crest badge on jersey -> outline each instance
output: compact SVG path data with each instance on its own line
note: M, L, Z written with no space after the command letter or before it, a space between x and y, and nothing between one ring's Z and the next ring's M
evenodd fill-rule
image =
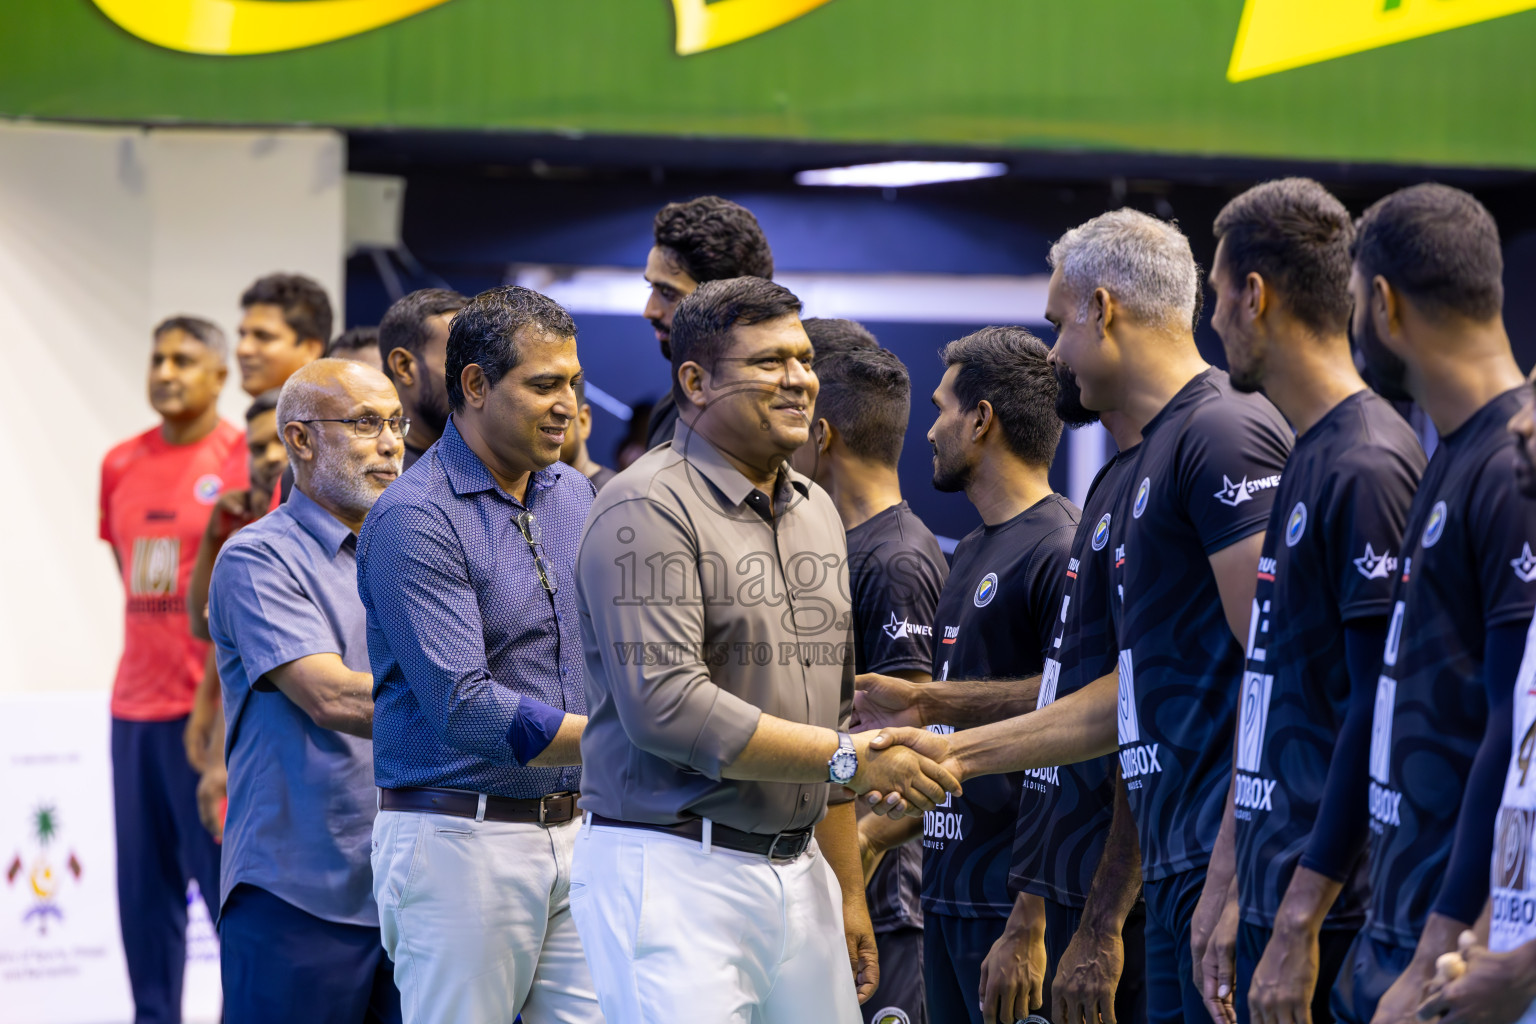
M1111 514L1106 512L1095 527L1092 536L1092 549L1100 552L1107 544L1109 536L1109 528L1111 520Z
M1425 526L1421 538L1421 547L1426 548L1433 547L1442 536L1448 517L1446 503L1442 500L1436 502L1432 509Z
M1139 519L1146 510L1150 493L1150 478L1144 478L1137 491L1133 508L1133 518Z
M223 488L223 481L217 474L205 474L198 479L194 485L194 498L203 505L212 505L218 498Z
M991 603L998 589L998 576L994 573L987 573L980 582L973 596L973 603L978 608L984 607Z
M873 1024L911 1024L911 1018L903 1009L893 1006L889 1006L876 1011L871 1019Z
M1285 535L1285 540L1288 547L1294 547L1301 539L1304 534L1308 518L1307 509L1303 502L1298 502L1292 511L1288 520Z

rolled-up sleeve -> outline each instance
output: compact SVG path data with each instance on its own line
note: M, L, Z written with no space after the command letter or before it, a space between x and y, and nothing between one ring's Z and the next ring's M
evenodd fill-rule
M710 672L710 663L724 664L727 651L707 641L697 566L699 553L695 536L680 518L649 497L622 501L598 514L585 529L578 561L578 588L584 623L597 658L589 658L590 683L611 702L630 741L643 751L716 780L741 753L757 728L761 709L717 685ZM652 592L653 573L658 592Z
M425 717L444 743L498 763L525 764L549 745L566 713L497 683L488 666L480 609L462 545L442 513L431 507L396 505L383 511L378 521L369 523L366 557L361 559L359 587Z

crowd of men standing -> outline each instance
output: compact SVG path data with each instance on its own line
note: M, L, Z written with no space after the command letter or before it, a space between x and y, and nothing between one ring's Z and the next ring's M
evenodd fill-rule
M264 277L244 293L236 358L251 403L244 436L215 412L230 353L213 323L175 316L154 329L148 396L163 423L111 450L102 466L102 537L113 544L128 597L126 644L111 703L120 909L138 1022L179 1021L188 880L196 880L219 927L226 1021L707 1021L992 1024L1038 1013L1059 1023L1520 1021L1536 1001L1536 784L1526 784L1535 719L1536 416L1502 324L1502 261L1496 224L1472 196L1435 184L1395 192L1356 219L1316 182L1289 178L1253 187L1225 207L1208 283L1177 226L1125 209L1066 232L1049 251L1051 347L1022 327L989 327L947 344L931 386L933 487L965 494L983 522L948 558L903 500L896 467L913 404L910 370L858 323L803 318L750 211L709 196L658 212L645 311L671 372L642 456L616 473L591 459L576 324L555 301L525 288L412 292L378 324L335 337L324 290L296 274ZM1047 477L1063 429L1097 421L1117 444L1079 509ZM1206 365L1193 341L1207 283L1230 371ZM1412 401L1437 430L1431 459L1394 403Z

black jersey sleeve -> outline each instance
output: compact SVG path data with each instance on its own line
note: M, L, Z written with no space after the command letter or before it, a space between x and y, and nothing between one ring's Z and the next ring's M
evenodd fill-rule
M1229 400L1209 403L1192 416L1181 439L1178 486L1180 502L1208 556L1265 528L1285 462L1292 445L1292 436L1266 402Z
M1039 543L1029 568L1029 588L1030 592L1029 611L1033 621L1020 624L1020 629L1029 626L1039 638L1039 649L1043 654L1051 649L1069 579L1067 575L1075 526L1063 526L1054 531Z
M1475 496L1470 506L1479 559L1483 621L1485 628L1512 623L1528 624L1536 607L1536 515L1536 502L1524 497L1514 484L1516 452L1511 444L1499 449L1480 473L1474 487Z
M1333 494L1321 526L1329 532L1334 564L1329 566L1342 622L1388 615L1391 610L1404 529L1417 480L1410 467L1379 448L1364 448L1345 456Z
M854 606L858 614L859 648L863 655L864 671L883 673L903 671L930 672L933 665L935 611L944 580L940 567L917 549L884 544L874 551L855 576Z

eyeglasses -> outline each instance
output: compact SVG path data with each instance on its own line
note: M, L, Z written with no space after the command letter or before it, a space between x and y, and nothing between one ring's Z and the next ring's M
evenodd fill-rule
M542 542L542 532L537 520L531 512L525 511L513 517L513 521L528 544L533 554L535 567L541 583L549 595L554 596L558 591L558 580L553 569L544 557Z
M321 422L329 422L351 424L355 435L360 438L369 439L378 437L386 425L399 438L403 440L409 433L411 422L410 417L400 416L385 418L375 415L365 415L361 417L352 418L310 419L291 421L307 424Z

